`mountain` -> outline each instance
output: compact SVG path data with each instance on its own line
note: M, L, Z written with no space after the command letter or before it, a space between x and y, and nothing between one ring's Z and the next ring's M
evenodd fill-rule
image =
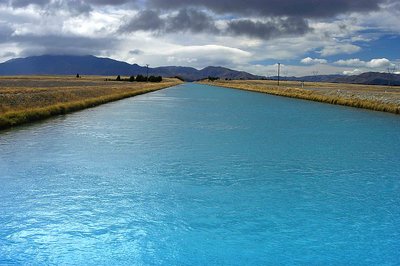
M367 72L358 75L346 76L339 77L333 80L333 82L342 83L367 84L372 85L391 85L400 86L400 74L378 73L380 72Z
M343 75L318 75L314 76L292 77L280 77L280 80L285 81L295 81L316 82L344 83L353 84L378 85L389 85L400 86L400 74L394 74L375 72L367 72L357 75L353 75L349 76ZM277 80L278 76L272 76L268 79Z
M210 76L225 79L242 79L246 80L253 79L263 79L266 77L254 75L243 71L238 71L222 67L210 66L200 70L191 67L171 66L150 68L115 60L108 58L101 58L89 55L85 56L57 55L45 55L13 59L0 64L0 75L74 75L78 73L82 75L108 75L115 76L119 75L128 76L141 74L146 75L148 70L149 75L159 75L165 77L173 77L178 76L187 81L193 81L203 79ZM298 77L280 77L281 80L295 81L318 82L350 83L359 84L382 85L395 85L400 86L400 75L374 72L369 72L358 75L349 76L341 75L321 75ZM277 79L277 77L269 77L269 79Z
M159 67L151 69L150 73L153 75L161 76L166 77L172 77L177 76L182 78L187 81L193 81L201 79L201 78L198 73L200 71L196 69L191 67L170 66L165 66L167 67Z
M333 74L331 75L318 75L312 76L292 77L280 77L280 80L287 81L295 81L314 82L334 82L337 78L344 77L343 75ZM269 79L275 80L279 77L275 76L274 77L270 77Z
M0 75L74 75L78 73L82 75L122 75L126 76L142 74L146 75L148 70L149 75L160 75L164 77L171 77L178 76L187 81L193 81L203 79L209 76L218 77L222 79L260 79L265 77L250 74L246 72L233 70L221 67L207 67L201 70L189 67L172 66L152 68L143 67L136 64L130 64L108 58L101 58L89 55L85 56L57 55L43 55L24 58L13 59L0 64Z
M140 71L142 67L135 65L131 65L127 63L114 60L107 58L100 58L93 56L66 56L44 55L42 56L38 56L23 58L13 59L1 64L0 65L0 75L35 75L33 74L42 75L46 74L53 75L73 75L78 73L88 75L127 75L134 71Z

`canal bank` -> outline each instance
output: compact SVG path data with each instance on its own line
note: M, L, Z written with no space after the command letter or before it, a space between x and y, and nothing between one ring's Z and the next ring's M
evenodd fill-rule
M0 130L27 123L45 119L54 116L69 113L134 96L174 86L183 82L176 79L167 79L159 83L127 82L105 81L107 77L93 76L83 77L78 79L74 77L64 76L18 76L14 77L4 77L0 78Z
M213 81L202 81L198 83L224 87L263 93L279 96L308 100L338 105L360 108L397 114L400 114L400 87L392 86L393 87L384 86L330 83L322 83L282 81L280 86L277 85L277 81L251 80L217 80Z

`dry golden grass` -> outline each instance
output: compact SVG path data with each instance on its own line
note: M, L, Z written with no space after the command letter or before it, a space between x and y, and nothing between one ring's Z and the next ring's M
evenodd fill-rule
M94 76L90 76L79 78L68 76L18 76L14 77L0 77L0 129L45 118L56 115L75 111L105 103L145 93L180 84L181 81L174 79L165 79L159 83L128 82L104 81L108 78L115 79L115 77Z
M355 107L400 114L400 87L395 87L368 85L310 82L304 83L304 87L298 82L285 81L281 82L278 88L277 81L257 80L235 80L231 81L219 80L214 82L206 81L200 83L225 87L265 93L280 96L309 100L333 104Z

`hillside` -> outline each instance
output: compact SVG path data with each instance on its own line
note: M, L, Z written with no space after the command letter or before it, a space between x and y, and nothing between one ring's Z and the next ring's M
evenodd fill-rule
M377 72L366 72L368 73L363 73L359 75L347 76L339 77L333 80L333 82L342 83L364 84L375 85L391 85L400 86L400 75L398 74L381 73Z
M353 75L349 76L343 75L318 75L314 76L292 77L279 77L283 81L294 81L315 82L319 82L342 83L354 84L377 85L387 85L400 86L400 74L392 74L376 72L367 72L357 75ZM277 76L268 78L273 80L277 80Z
M147 75L147 68L134 64L130 64L108 58L101 58L89 55L85 56L53 55L44 55L31 57L14 59L8 61L0 64L0 75L74 75L78 73L82 75L123 75L127 76L140 74ZM203 79L209 76L231 79L259 79L264 78L245 72L232 70L227 68L219 67L207 67L201 70L189 67L171 66L167 67L148 68L149 75L159 75L165 77L171 77L178 76L188 81L193 81Z
M0 76L11 75L74 75L78 73L82 75L120 75L127 76L140 74L147 75L147 68L136 64L132 64L107 58L101 58L89 55L85 56L55 55L44 55L24 58L13 59L0 64ZM256 80L263 79L266 77L251 74L243 71L238 71L223 67L209 66L203 69L199 70L192 67L172 66L163 66L165 67L148 68L149 75L154 75L166 77L173 77L178 76L187 81L194 81L204 79L210 76L222 79L247 80ZM346 83L376 85L393 85L400 86L400 75L374 72L368 72L358 75L349 76L341 75L321 75L297 77L280 77L281 80L292 81L320 82ZM267 78L273 80L278 78L275 76Z

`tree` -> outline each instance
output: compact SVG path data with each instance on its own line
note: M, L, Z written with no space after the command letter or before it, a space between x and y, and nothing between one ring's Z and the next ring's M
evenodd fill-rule
M215 77L209 76L208 79L209 81L213 81L221 79L219 77Z
M135 77L134 76L130 76L129 80L130 82L134 82L135 81Z
M121 78L119 74L116 79L116 81L121 81Z
M139 82L146 82L147 80L147 78L140 74L136 76L136 81Z
M76 73L76 78L80 78L79 72L77 75Z
M162 81L162 77L160 76L150 76L149 79L150 82L161 82Z

